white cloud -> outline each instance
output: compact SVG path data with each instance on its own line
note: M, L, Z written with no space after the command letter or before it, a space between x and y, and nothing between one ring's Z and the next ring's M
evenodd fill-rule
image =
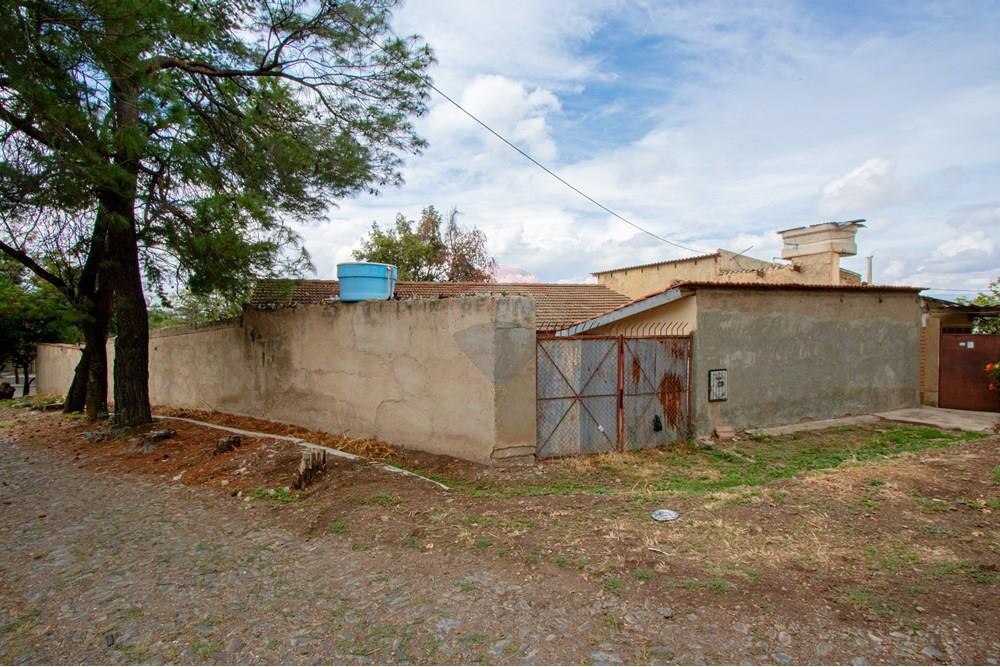
M952 258L958 255L968 253L982 254L991 258L995 253L996 244L993 239L988 237L984 232L976 232L948 240L940 245L933 255L948 258Z
M436 84L587 193L657 234L703 250L725 247L767 259L779 253L775 230L842 216L868 218L868 226L858 234L859 256L845 260L845 267L864 271L864 255L875 254L876 280L980 289L1000 273L1000 205L995 201L1000 164L993 138L1000 135L999 14L964 10L960 5L910 7L897 23L851 16L834 26L817 10L781 2L742 6L725 3L625 3L597 0L558 5L542 0L516 3L425 0L404 5L396 20L397 30L424 34L440 60L433 72ZM498 262L546 280L586 280L591 271L683 255L600 211L517 155L443 100L435 99L430 113L417 124L431 145L422 156L407 160L405 186L377 197L346 201L324 222L302 230L322 276L330 276L374 220L390 222L398 210L413 218L424 205L461 209L464 223L483 228Z
M905 189L896 179L896 165L891 161L879 158L872 158L840 177L832 180L823 186L819 206L820 216L834 216L846 213L852 215L880 207L893 202L905 195Z

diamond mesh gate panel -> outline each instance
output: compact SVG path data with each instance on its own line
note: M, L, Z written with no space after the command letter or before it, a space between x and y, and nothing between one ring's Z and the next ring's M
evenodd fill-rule
M591 338L542 340L538 341L537 360L537 457L542 458L599 452L614 451L617 445L618 359L618 339Z

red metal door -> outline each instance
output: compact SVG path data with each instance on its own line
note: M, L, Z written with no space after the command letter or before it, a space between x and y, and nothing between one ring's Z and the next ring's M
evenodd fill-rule
M939 406L945 408L1000 412L1000 393L988 390L988 380L984 370L986 364L1000 360L1000 335L949 334L944 332L941 336L939 363Z

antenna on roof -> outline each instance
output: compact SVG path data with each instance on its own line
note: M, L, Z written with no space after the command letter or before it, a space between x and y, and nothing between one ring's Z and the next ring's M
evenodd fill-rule
M747 252L755 246L751 245L746 248L733 256L733 259L740 268L742 270L746 270L738 262L739 257L743 256Z

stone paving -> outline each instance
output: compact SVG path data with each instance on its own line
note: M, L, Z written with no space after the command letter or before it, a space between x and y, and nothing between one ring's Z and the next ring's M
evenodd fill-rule
M929 623L918 630L886 631L845 621L824 601L765 612L738 605L693 607L654 598L619 598L571 572L552 567L517 569L470 550L443 554L394 546L355 550L351 539L327 533L311 539L276 525L263 507L226 496L137 475L114 476L76 468L72 462L0 439L0 663L471 663L788 663L849 662L854 664L995 661L1000 648L998 629L952 618Z

